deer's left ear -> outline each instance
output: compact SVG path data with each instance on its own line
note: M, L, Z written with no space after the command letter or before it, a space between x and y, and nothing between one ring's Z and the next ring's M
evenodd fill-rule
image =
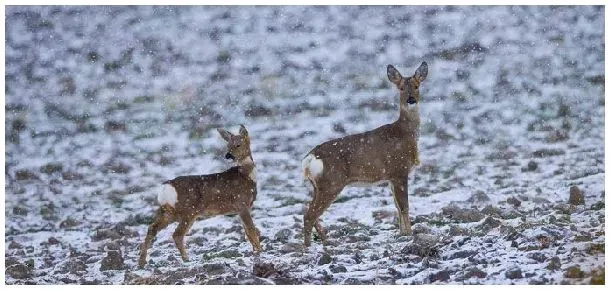
M218 128L217 130L220 134L223 139L228 142L231 140L232 134L229 132L221 128Z
M428 66L426 62L424 61L415 72L414 76L418 82L422 82L426 77L428 73Z
M240 135L244 137L248 137L248 132L244 125L242 125L244 124L240 125L240 129L239 131Z

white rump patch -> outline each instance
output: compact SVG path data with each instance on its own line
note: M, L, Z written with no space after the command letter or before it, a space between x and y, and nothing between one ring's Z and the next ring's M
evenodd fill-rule
M304 175L307 178L314 178L318 176L323 173L324 166L322 160L317 158L311 154L309 154L303 159L302 164Z
M252 181L256 182L257 174L256 167L253 167L251 171L248 176L249 176L249 177Z
M174 207L177 201L177 193L174 187L168 184L164 184L160 190L158 194L158 201L160 205L164 205L167 204L173 207Z

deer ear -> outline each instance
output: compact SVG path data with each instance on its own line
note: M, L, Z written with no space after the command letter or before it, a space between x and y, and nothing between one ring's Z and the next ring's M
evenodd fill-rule
M420 82L422 82L426 77L428 73L428 66L426 62L424 61L415 72L414 77Z
M240 135L244 137L248 137L248 132L245 126L242 124L241 126L240 124L240 129L239 131Z
M392 66L393 65L388 64L387 69L387 75L389 80L393 83L397 85L399 85L399 84L403 77L402 76L397 69Z
M233 135L229 132L221 128L218 128L217 130L220 134L223 139L228 142L229 140L230 142L231 138Z

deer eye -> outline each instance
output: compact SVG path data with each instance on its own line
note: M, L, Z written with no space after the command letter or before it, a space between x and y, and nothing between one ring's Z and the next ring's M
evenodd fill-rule
M239 144L237 144L236 147L238 148L242 145Z

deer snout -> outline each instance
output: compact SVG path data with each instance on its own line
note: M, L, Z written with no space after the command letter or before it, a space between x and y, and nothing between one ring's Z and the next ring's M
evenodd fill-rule
M414 97L410 97L407 99L407 103L412 105L413 104L417 103L416 102L416 99Z
M227 153L226 153L225 157L226 159L230 159L234 160L236 158L229 152Z

